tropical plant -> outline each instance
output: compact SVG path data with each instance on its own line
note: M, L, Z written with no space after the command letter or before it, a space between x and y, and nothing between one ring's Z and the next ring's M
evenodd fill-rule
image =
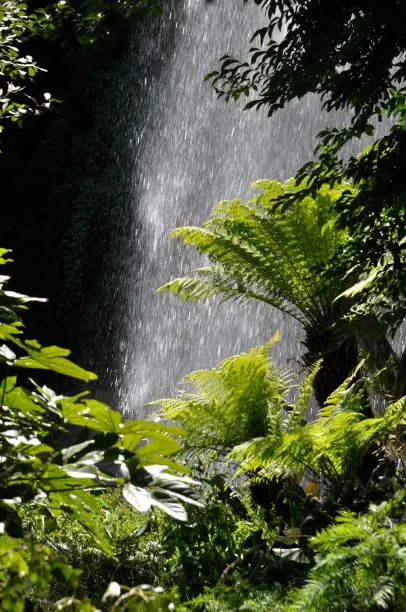
M299 483L307 470L335 485L349 481L353 482L364 457L371 448L383 443L389 435L405 424L404 409L405 398L389 405L383 416L370 418L364 417L366 398L361 380L355 380L363 364L359 364L349 377L328 397L315 420L307 423L306 414L309 409L313 382L321 366L321 361L315 364L300 386L297 400L293 403L288 401L289 378L272 365L268 353L277 335L267 345L256 347L245 353L228 358L212 369L194 372L183 379L186 389L173 398L158 400L151 404L160 407L163 416L183 426L186 452L216 449L216 460L226 456L241 463L241 469L247 473L261 475L265 478L295 478Z
M394 333L406 315L405 242L405 201L406 186L403 168L405 161L406 91L404 86L406 38L400 23L405 19L405 6L396 0L390 0L384 13L376 3L367 1L338 3L332 8L327 0L311 0L299 4L293 0L252 0L264 10L264 25L252 36L253 45L242 60L224 56L219 69L207 75L219 95L230 101L245 97L247 108L266 107L270 116L290 101L310 93L318 93L326 111L348 110L346 117L341 113L339 126L329 127L321 131L315 159L298 171L295 181L300 182L306 176L308 192L327 184L331 187L343 179L357 185L357 191L343 191L336 202L337 226L348 231L351 239L338 250L330 266L330 280L342 277L351 269L352 275L346 279L350 287L355 280L363 282L352 294L352 307L356 298L359 307L353 311L356 316L368 321L368 317L378 318L385 329ZM384 118L389 120L380 127L385 133L360 156L359 138L364 135L372 137L377 123ZM393 390L397 396L403 395L406 354L402 357L401 372ZM279 200L280 206L292 199L292 194L284 194ZM342 149L351 141L353 155Z
M284 396L287 390L287 380L273 364L268 357L269 350L278 337L276 334L267 345L253 348L246 353L230 357L220 363L215 369L192 372L183 379L186 389L176 397L154 401L150 405L160 407L164 417L181 424L184 431L184 439L185 451L190 454L193 450L199 452L203 449L216 449L220 456L227 452L236 445L254 437L266 435L275 415L279 415L283 407L287 406Z
M54 372L87 381L97 377L68 360L69 351L56 346L43 347L35 340L25 339L22 332L21 313L33 298L5 289L9 276L0 276L0 337L3 343L0 348L1 382L0 454L2 466L0 478L0 545L6 550L15 549L15 559L10 566L6 554L1 556L0 570L3 574L3 598L9 598L14 592L13 609L23 609L24 599L21 586L29 580L34 587L40 549L29 545L30 537L24 531L19 508L35 506L52 531L61 516L69 515L91 534L94 546L109 555L114 554L107 532L98 519L98 505L96 496L105 491L119 489L126 502L139 511L146 512L153 506L180 520L187 520L183 502L201 505L192 488L194 481L184 474L186 468L171 458L181 448L173 437L181 433L179 428L143 421L123 421L122 417L106 405L81 393L73 397L57 395L46 386L40 386L28 377L35 370ZM80 427L76 442L67 445L61 437L73 425ZM39 580L42 586L53 574L52 555L45 547L43 553L52 565ZM0 266L9 263L4 248L0 253ZM55 572L62 572L60 562L55 559ZM34 563L32 574L27 569L27 562ZM21 572L15 571L14 567L22 566ZM76 575L69 570L66 576Z
M325 486L335 488L335 497L338 490L344 488L350 483L352 498L356 499L357 479L362 479L364 485L370 474L366 469L364 474L358 475L359 469L368 453L386 443L390 434L395 434L405 423L404 409L405 398L389 405L382 417L366 418L363 414L364 393L358 382L353 382L356 371L341 386L330 395L315 421L303 424L296 420L281 427L279 436L271 435L244 443L232 450L232 457L242 462L242 469L252 471L261 472L269 478L292 477L301 480L307 472L323 479ZM282 425L287 421L282 418Z
M339 183L332 188L324 186L312 196L302 194L307 188L306 181L297 185L293 179L282 185L276 181L262 180L252 184L262 192L244 204L237 200L221 202L215 207L211 216L201 227L179 227L172 232L172 238L181 238L185 244L191 244L200 252L208 256L212 264L196 270L196 275L172 280L158 290L168 290L186 300L206 299L218 295L223 301L231 299L241 300L256 299L282 310L303 324L306 334L305 345L308 351L304 358L307 367L323 356L325 366L315 379L316 398L322 403L357 363L357 351L354 336L340 334L340 323L343 312L343 301L333 301L339 292L348 286L348 280L343 281L341 276L326 278L323 272L335 255L348 241L347 233L336 227L335 201L345 192L355 192L349 184ZM285 195L292 195L292 201L282 209L278 200Z
M166 417L181 424L185 431L185 451L199 453L211 451L212 462L225 461L235 471L249 477L252 499L267 510L268 521L275 526L279 524L277 516L284 517L279 537L286 540L286 530L296 528L295 539L306 547L305 537L329 518L325 511L332 517L339 507L364 509L371 499L387 499L393 493L392 478L396 466L404 464L404 452L401 445L393 444L393 438L401 440L401 431L405 423L404 410L405 398L390 404L382 417L365 418L367 399L361 381L357 378L362 362L354 371L327 399L318 416L313 422L306 422L313 382L322 363L316 363L299 388L299 396L295 403L289 402L286 397L287 381L274 367L266 355L271 343L223 361L215 370L195 372L184 379L193 389L182 392L177 398L156 401ZM315 504L308 499L300 486L304 479L310 480L308 493L315 498ZM316 500L320 494L320 482L323 488L323 504ZM302 536L302 527L306 522L306 529Z
M396 612L401 612L405 609L406 593L406 556L405 493L402 489L390 500L379 505L371 505L367 513L359 515L348 512L341 512L334 524L314 537L311 542L316 551L315 564L304 587L290 594L291 603L282 608L287 612L301 611L322 612L327 610L344 612L352 610L367 611L390 610Z
M284 184L269 180L260 180L250 186L262 192L244 204L238 200L224 201L216 205L209 219L200 227L181 227L172 231L171 238L181 238L185 244L190 244L213 260L213 265L196 270L198 278L189 277L173 280L158 290L169 290L187 300L207 299L218 294L223 300L255 298L276 307L297 319L306 327L310 329L324 321L334 321L332 301L337 294L337 287L314 275L315 271L323 269L346 240L346 233L335 228L336 213L333 205L343 191L353 190L348 184L338 184L334 188L324 187L313 197L301 198L305 184L297 185L291 180ZM286 193L293 194L297 202L282 210L276 206L279 197Z

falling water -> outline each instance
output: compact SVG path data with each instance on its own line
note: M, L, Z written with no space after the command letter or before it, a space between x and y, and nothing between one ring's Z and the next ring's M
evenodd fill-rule
M215 301L187 304L168 294L154 293L155 289L174 277L180 276L202 263L195 253L169 239L170 229L179 225L198 224L205 220L216 201L235 198L243 199L250 196L249 183L260 178L286 179L311 157L317 132L327 123L313 97L293 104L269 119L263 113L247 112L236 105L217 100L209 85L203 81L205 74L213 69L223 54L242 56L249 46L249 38L261 24L262 13L257 7L235 0L223 0L209 3L204 0L187 0L172 10L160 21L160 30L144 34L144 64L140 69L139 46L130 61L145 74L138 90L125 100L128 114L138 118L126 134L129 153L125 170L131 173L131 214L122 236L126 271L120 282L119 297L126 305L119 359L121 375L118 384L122 412L139 416L145 413L145 402L174 393L178 379L190 371L213 366L227 356L266 342L279 329L280 341L273 351L273 358L278 365L297 369L302 332L292 320L263 304L251 304L245 307L230 303L219 306Z

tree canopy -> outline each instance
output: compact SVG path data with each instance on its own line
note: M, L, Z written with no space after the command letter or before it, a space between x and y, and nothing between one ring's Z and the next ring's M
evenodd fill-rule
M159 12L158 3L154 0L44 0L40 3L35 0L29 0L24 3L17 0L6 0L0 7L0 132L4 127L4 123L8 121L21 123L26 115L37 114L51 105L51 93L45 90L38 95L35 80L39 72L46 72L45 68L40 66L32 53L32 41L38 39L58 39L65 45L73 39L79 44L86 45L110 36L118 29L118 23L122 24L131 17L142 12Z
M294 98L299 98L309 92L320 94L328 111L336 109L348 109L352 111L351 123L355 128L363 130L370 117L389 109L406 75L406 63L403 54L406 49L406 35L403 25L406 15L406 7L398 0L390 0L383 11L381 2L351 0L332 4L326 0L308 0L302 3L291 0L252 0L261 6L270 22L254 34L252 42L256 45L250 48L247 61L240 61L227 56L223 57L220 70L210 74L212 82L218 93L234 99L242 94L254 92L254 99L248 102L247 108L265 106L271 114Z
M298 172L298 178L308 177L309 190L344 179L357 184L357 192L343 193L337 204L340 225L351 232L351 241L332 263L335 275L338 266L344 271L351 267L358 272L359 279L369 278L369 282L364 284L352 293L363 311L373 311L394 331L406 314L405 293L405 202L406 186L404 168L406 156L406 91L404 87L406 38L403 26L406 14L404 3L394 0L387 3L384 10L379 2L340 2L333 5L325 0L311 0L299 3L289 0L253 0L264 10L268 23L254 34L247 58L240 60L228 56L222 57L220 69L207 75L218 94L228 100L237 100L243 95L247 96L246 109L265 107L270 115L290 101L310 93L318 94L326 111L342 109L349 111L347 123L344 127L327 128L320 133L316 156ZM373 136L376 123L385 117L390 121L388 131L362 154L360 148L353 144L354 155L349 156L342 153L344 145L364 135Z

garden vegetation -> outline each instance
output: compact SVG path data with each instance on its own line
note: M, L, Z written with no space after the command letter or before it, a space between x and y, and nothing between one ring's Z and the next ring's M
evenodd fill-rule
M219 69L206 76L219 95L231 103L245 99L247 110L264 106L270 115L295 98L317 93L327 111L346 109L347 125L322 130L314 157L285 184L267 178L251 185L256 192L246 204L237 199L218 203L203 226L176 228L171 234L206 257L201 267L160 287L186 300L258 300L298 320L305 332L302 379L272 363L272 345L285 340L276 333L268 343L186 376L176 397L156 400L154 419L130 421L84 392L69 396L52 390L63 375L88 383L96 376L69 360L69 350L27 338L23 322L32 298L8 289L9 275L0 276L0 463L0 609L5 610L106 610L309 611L406 611L406 459L405 455L406 349L402 327L405 315L406 181L405 8L401 2L348 1L332 4L324 0L251 0L262 8L267 25L256 32L245 58L222 57ZM83 45L111 35L118 18L132 20L145 11L160 13L154 2L83 0L37 3L9 0L0 7L1 125L24 124L27 116L52 111L53 92L38 92L39 65L29 47L35 41L73 32ZM374 140L375 127L384 117L389 127L383 136ZM7 249L0 250L0 266L12 266ZM319 402L317 416L309 419L313 397ZM358 143L364 136L371 139L366 149ZM401 351L393 348L395 335Z

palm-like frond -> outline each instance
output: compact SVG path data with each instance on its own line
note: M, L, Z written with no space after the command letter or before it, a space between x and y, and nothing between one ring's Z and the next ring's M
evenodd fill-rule
M353 371L347 379L332 392L326 400L323 407L322 406L319 412L319 416L322 418L329 418L343 412L356 412L362 409L362 403L363 391L361 387L358 393L356 393L356 383L353 384L353 381L364 364L364 360L362 360Z
M185 377L186 390L174 398L157 400L151 404L159 407L165 417L181 424L185 431L186 447L200 449L217 448L223 458L228 451L228 458L240 462L242 470L269 478L293 476L299 479L309 470L335 484L353 478L364 456L373 446L382 443L393 430L406 422L404 414L405 397L389 406L382 417L364 418L363 413L364 394L354 378L362 364L330 395L316 420L305 424L304 418L309 402L313 381L321 366L320 362L316 363L301 386L299 397L295 405L289 404L285 398L290 379L271 364L268 353L277 335L267 345L256 347L245 353L224 359L216 368L194 372Z
M284 612L315 612L353 610L404 610L404 603L406 596L406 527L402 518L405 508L405 494L403 490L390 501L382 504L378 507L372 506L369 512L359 517L349 512L344 512L337 518L335 523L312 539L312 543L317 552L315 565L304 587L292 593L290 597L291 602L283 608Z
M306 469L333 482L352 478L363 457L373 445L382 443L388 434L406 421L403 411L406 402L404 398L390 405L382 417L366 418L362 415L363 399L362 392L352 382L355 372L330 396L316 421L304 425L297 419L294 425L290 423L288 427L282 426L279 437L272 432L267 436L248 441L234 448L231 455L234 459L241 461L243 470L261 472L269 477L291 476L293 473L298 478L302 477Z
M238 200L224 201L216 205L209 219L200 227L181 227L173 230L172 237L182 239L185 244L192 245L200 252L208 256L213 265L195 271L196 276L174 279L158 290L169 290L187 300L207 299L215 295L220 295L225 299L257 299L273 305L295 317L305 324L315 325L321 317L327 317L333 300L341 287L319 278L315 271L323 269L346 238L345 233L335 227L334 202L348 185L339 185L332 189L326 186L319 190L314 198L303 196L303 185L296 185L292 180L283 185L275 181L261 180L252 185L262 192L244 204ZM297 200L282 208L277 199L288 193L297 193Z
M188 390L171 399L156 400L152 405L159 406L165 417L183 425L187 444L201 449L214 446L227 450L240 443L268 433L276 414L277 418L286 402L284 398L289 379L288 375L283 375L272 363L268 357L269 350L278 337L277 333L267 345L256 347L245 353L227 358L219 364L216 368L194 372L185 377L184 382Z
M295 404L291 406L291 408L287 418L284 419L283 428L284 431L291 431L296 430L302 426L303 427L305 415L309 407L313 386L314 380L322 366L322 360L318 360L313 366L308 374L304 379L299 388L299 396Z

